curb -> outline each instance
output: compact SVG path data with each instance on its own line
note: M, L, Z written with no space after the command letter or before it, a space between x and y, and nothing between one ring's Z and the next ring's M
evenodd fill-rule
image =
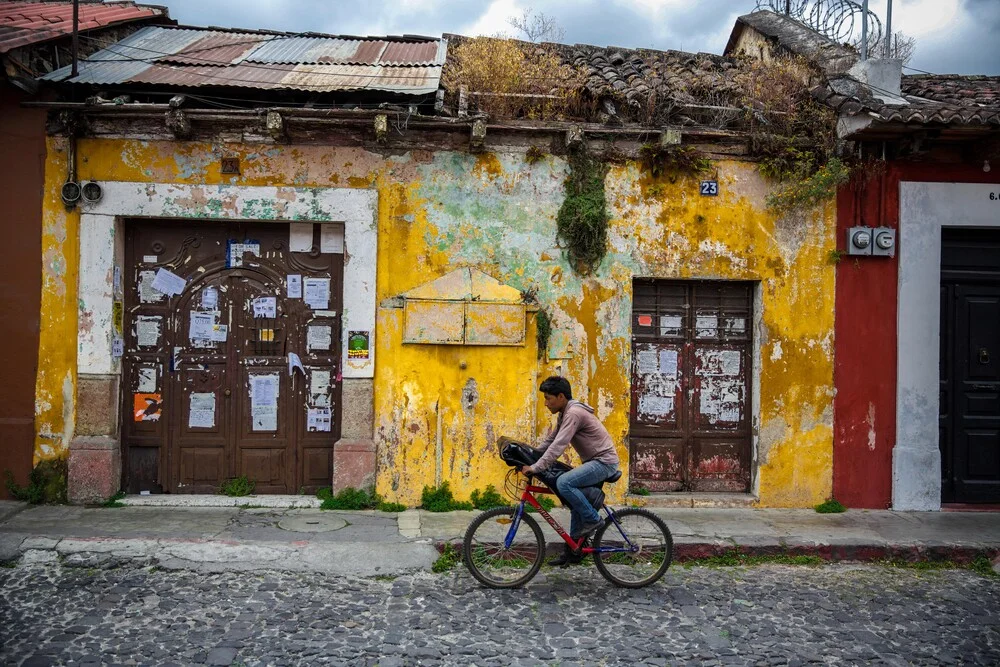
M672 563L682 563L715 557L732 556L757 557L780 556L814 556L831 563L840 562L872 563L885 561L922 562L942 562L949 561L957 565L966 565L981 557L985 557L993 563L994 571L1000 574L1000 545L924 544L905 545L893 544L824 544L798 545L774 543L768 544L737 544L729 542L674 542ZM447 543L461 553L463 540L457 539L434 540L434 547L440 554ZM550 541L545 544L547 556L560 552L564 543L560 541Z

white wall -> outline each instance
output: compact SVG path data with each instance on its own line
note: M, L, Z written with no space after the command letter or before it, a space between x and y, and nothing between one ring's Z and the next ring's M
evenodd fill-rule
M897 510L939 510L941 505L941 462L939 446L939 371L940 295L942 227L1000 227L1000 185L992 184L901 182L900 187L899 271L897 359L896 443L893 452L893 508Z

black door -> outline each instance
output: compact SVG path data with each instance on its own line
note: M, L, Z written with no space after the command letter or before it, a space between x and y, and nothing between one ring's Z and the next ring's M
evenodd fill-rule
M992 230L947 229L943 235L941 304L940 443L942 458L942 502L969 503L1000 503L1000 231Z

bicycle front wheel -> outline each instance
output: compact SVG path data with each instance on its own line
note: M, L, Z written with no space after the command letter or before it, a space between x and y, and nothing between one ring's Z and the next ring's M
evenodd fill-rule
M463 559L470 572L479 581L490 588L516 588L530 580L539 571L545 556L545 542L540 526L526 513L522 513L520 524L508 548L504 544L513 525L517 507L499 507L484 512L473 520L466 532L463 543Z
M669 530L661 518L645 509L629 508L614 513L618 523L608 520L597 532L594 539L594 557L596 566L602 575L615 585L628 588L639 588L654 583L667 571L672 559L672 538Z

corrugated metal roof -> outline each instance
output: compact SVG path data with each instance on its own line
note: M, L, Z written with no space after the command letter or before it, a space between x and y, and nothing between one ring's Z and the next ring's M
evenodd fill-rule
M6 0L0 3L0 53L5 53L15 48L44 42L71 34L72 30L72 2L27 2ZM87 31L141 19L168 16L163 7L141 6L129 1L111 3L93 3L81 2L79 6L79 30Z
M242 61L245 55L254 49L268 38L258 35L251 38L238 34L222 33L211 33L189 44L175 54L159 58L158 61L192 65L213 65L224 66L238 63Z
M290 36L286 38L266 42L244 57L247 61L267 63L326 64L337 64L421 66L444 65L447 44L442 40L431 40L415 42L366 39L328 38Z
M425 40L382 38L303 37L275 34L204 30L150 26L80 62L79 76L70 80L68 66L45 76L46 80L91 84L115 84L136 83L176 87L226 86L267 89L288 89L320 92L374 90L416 95L431 94L438 89L447 43L443 40L429 38ZM385 53L392 53L392 61L386 60Z

